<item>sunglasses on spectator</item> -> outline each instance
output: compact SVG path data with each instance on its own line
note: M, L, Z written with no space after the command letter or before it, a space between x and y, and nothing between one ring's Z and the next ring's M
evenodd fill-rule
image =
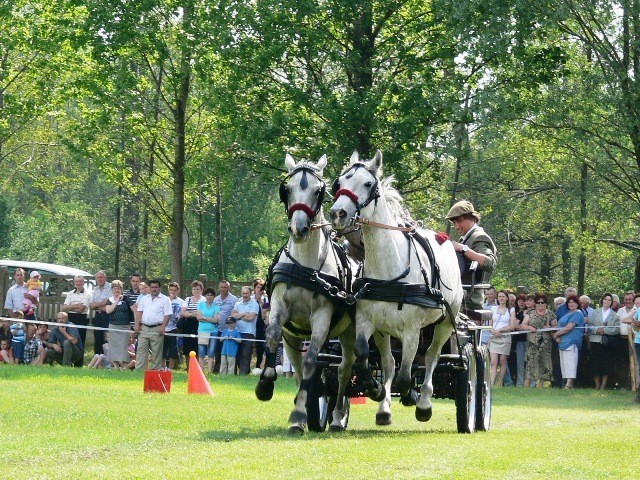
M538 301L534 303L538 304L545 304L548 302L542 301Z

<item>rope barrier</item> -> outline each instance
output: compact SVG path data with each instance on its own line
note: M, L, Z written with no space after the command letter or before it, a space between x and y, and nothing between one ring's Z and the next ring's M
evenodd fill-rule
M123 333L126 330L103 327L99 327L91 325L80 325L73 323L64 324L57 322L52 322L37 320L29 320L17 318L0 317L0 320L8 320L12 322L16 322L28 324L29 323L38 325L43 324L56 327L67 325L74 328L82 328L88 330ZM172 333L173 331L162 334L155 332L146 332L150 334L169 336L185 338L220 339L224 340L226 337L218 336L211 336L208 334L197 335L199 334L190 334ZM263 343L267 340L257 339L248 339L242 338L242 342ZM130 329L129 334L137 334L142 333Z

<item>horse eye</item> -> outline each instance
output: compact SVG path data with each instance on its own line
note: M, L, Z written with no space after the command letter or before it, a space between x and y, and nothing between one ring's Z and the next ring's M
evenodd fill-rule
M370 188L371 187L373 183L369 181L367 182L365 182L364 185L366 188Z

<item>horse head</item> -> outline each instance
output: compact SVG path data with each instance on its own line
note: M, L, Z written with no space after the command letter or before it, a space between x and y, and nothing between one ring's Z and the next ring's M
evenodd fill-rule
M297 163L291 155L287 154L285 160L288 173L280 185L280 200L284 204L289 220L288 232L295 243L306 241L311 233L311 225L315 218L320 214L326 188L326 184L322 177L324 169L327 163L327 158L325 154L315 164L304 160Z
M361 160L357 151L353 152L349 164L335 181L332 190L334 197L334 203L330 211L332 227L340 231L352 225L361 212L380 196L379 185L379 177L381 173L382 159L382 154L378 149L373 159L367 160Z

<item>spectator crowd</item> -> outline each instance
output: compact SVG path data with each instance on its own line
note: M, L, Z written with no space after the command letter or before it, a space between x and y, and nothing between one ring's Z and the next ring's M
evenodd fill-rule
M106 274L102 271L95 273L95 286L89 290L82 275L74 278L74 289L67 293L61 309L57 314L57 324L37 323L37 312L41 285L39 273L33 270L27 283L23 269L17 268L14 274L15 283L7 292L4 308L7 316L0 329L0 363L41 365L55 363L80 367L85 365L87 330L92 329L94 354L87 363L88 368L145 369L176 369L191 351L195 351L201 368L208 373L233 374L249 374L253 365L259 367L263 359L265 331L269 320L269 301L264 291L264 280L256 278L251 288L243 285L240 299L231 293L231 285L225 280L218 282L218 292L197 280L190 283L190 294L182 299L180 284L169 282L167 295L163 294L161 282L154 279L144 282L139 274L131 275L128 290L119 279L108 283ZM621 303L617 294L605 293L594 306L588 295L577 296L576 288L568 287L564 296L551 300L544 294L519 294L491 287L484 291L484 309L491 312L491 319L482 331L481 343L487 344L491 359L491 379L494 386L544 387L549 385L571 389L578 384L603 390L611 386L612 375L618 386L638 385L638 362L640 355L640 293L626 292ZM282 362L290 373L286 356L281 353ZM630 378L620 378L620 366Z
M618 294L604 293L594 306L587 295L578 296L575 287L566 288L564 297L557 297L552 300L544 294L519 294L490 287L485 292L484 309L491 312L491 320L487 322L481 336L481 343L487 344L491 359L491 378L494 386L517 386L542 388L549 385L571 389L579 382L581 386L591 386L601 391L612 386L609 380L613 377L618 388L638 386L638 363L640 359L640 293L626 292L621 303ZM636 394L636 401L640 402L640 394Z
M260 366L264 349L263 342L268 321L269 300L264 292L264 280L256 278L252 287L243 286L240 299L231 293L231 285L225 279L218 283L218 295L213 288L207 288L198 280L191 282L191 294L183 299L180 295L180 285L174 281L168 284L168 295L163 294L161 281L153 279L143 283L140 274L132 273L128 290L119 279L108 283L106 274L101 270L94 275L95 286L88 288L82 275L74 278L74 289L68 292L54 324L37 320L40 284L37 270L30 273L31 282L25 282L25 271L19 267L14 274L15 283L8 289L4 305L6 316L0 329L0 363L41 365L58 363L62 365L93 368L138 369L176 369L192 350L196 352L199 364L208 373L249 374L252 364ZM93 331L94 356L86 356L87 330Z

